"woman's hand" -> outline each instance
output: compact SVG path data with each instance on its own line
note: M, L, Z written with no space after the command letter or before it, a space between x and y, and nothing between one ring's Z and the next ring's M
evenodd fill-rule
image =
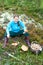
M7 38L10 38L10 35L8 33Z
M24 29L24 32L28 32L27 28L25 31Z

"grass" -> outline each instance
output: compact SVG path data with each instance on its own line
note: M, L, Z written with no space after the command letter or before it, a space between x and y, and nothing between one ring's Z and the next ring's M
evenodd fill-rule
M32 53L29 48L27 52L25 52L21 50L21 46L24 44L24 45L26 45L23 39L23 37L17 38L17 42L19 41L21 43L17 47L11 46L11 43L15 41L12 39L9 40L9 45L4 49L2 47L3 46L3 40L0 41L0 65L43 65L43 51L39 55L36 55ZM43 44L43 31L39 30L36 31L36 29L34 30L36 32L36 35L34 34L34 32L30 36L31 37L31 41L34 41L35 40L42 43ZM32 13L28 16L33 17L37 21L40 22L43 25L43 20L39 18L38 16L32 15ZM3 34L4 32L3 32L3 29L0 29L0 38L3 37ZM31 26L30 31L33 30ZM24 12L29 14L28 12ZM8 54L6 54L6 51ZM9 54L11 55L9 56ZM32 16L31 15L32 15Z
M0 65L43 65L43 51L38 55L33 54L30 50L30 49L26 52L22 51L21 49L21 45L24 44L26 45L23 40L23 38L21 41L21 37L16 40L18 41L19 39L20 44L16 47L13 46L12 48L11 43L14 42L11 38L9 41L9 45L4 49L2 47L3 43L2 45L2 42L0 42ZM7 51L8 55L6 53ZM12 56L9 55L10 53L11 55Z
M20 44L17 47L11 46L11 44L14 41L11 39L11 40L9 40L9 45L5 49L2 48L3 45L3 41L2 40L0 41L0 65L43 65L43 51L39 55L36 55L31 52L30 49L27 52L25 52L21 50L21 45L24 44L26 45L22 38L20 37L20 38L18 38L18 40L16 40L20 42ZM3 6L5 10L10 10L10 8L12 8L12 10L11 11L13 11L13 13L23 14L23 13L29 16L32 17L35 19L35 21L40 22L43 25L43 19L41 20L41 19L39 19L39 17L37 16L37 14L33 14L34 13L34 9L37 9L35 8L33 9L33 6L34 4L32 5L32 4L28 4L27 5L25 4L26 2L24 4L19 4L19 1L16 2L16 0L15 1L13 0L11 3L11 0L8 1L7 0L5 0L5 3L3 4L3 0L0 0L0 4L2 4L0 5L0 10L3 11ZM43 40L42 41L40 40L40 37L43 38L43 36L42 36L42 32L38 32L41 33L40 37L36 35L34 38L31 34L31 39L33 37L33 39L35 39L36 40L36 37L38 39L39 38L38 42L39 41L42 42L43 45ZM41 0L40 8L42 8L43 9L43 3L42 0ZM6 54L7 51L9 54L11 54L11 56L9 56L8 54ZM43 10L41 11L41 15L43 13ZM4 36L1 36L1 34L0 34L0 38ZM1 32L1 29L0 32L3 34L3 32ZM15 4L12 3L14 1ZM39 13L39 9L37 13ZM22 1L20 3L22 3ZM27 7L30 6L30 7ZM30 8L30 11L29 8ZM26 0L25 0L26 1ZM28 2L27 2L28 3ZM12 4L12 5L11 4ZM36 4L35 4L36 5ZM9 5L10 5L10 6ZM38 7L37 7L38 8ZM32 9L32 10L31 9ZM33 12L32 11L33 11ZM31 12L32 12L32 13ZM22 40L21 40L22 39ZM18 60L19 59L19 60Z
M41 3L40 8L43 8L43 0L41 0L41 1L40 5Z

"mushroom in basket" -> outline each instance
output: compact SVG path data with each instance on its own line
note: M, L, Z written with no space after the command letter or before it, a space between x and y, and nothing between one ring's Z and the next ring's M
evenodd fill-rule
M30 47L32 52L39 53L41 50L42 52L42 47L38 44L36 42L32 42Z

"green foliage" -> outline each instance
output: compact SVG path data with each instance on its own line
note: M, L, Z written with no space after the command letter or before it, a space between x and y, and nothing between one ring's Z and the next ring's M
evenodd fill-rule
M5 1L1 0L0 0L1 6L5 6L3 7L9 6L9 5L13 7L14 5L16 7L17 6L22 8L23 6L23 10L25 8L29 10L30 9L31 10L35 9L34 10L39 8L40 6L40 0L18 0L20 1L16 0L3 0ZM36 3L37 3L37 4L36 5Z

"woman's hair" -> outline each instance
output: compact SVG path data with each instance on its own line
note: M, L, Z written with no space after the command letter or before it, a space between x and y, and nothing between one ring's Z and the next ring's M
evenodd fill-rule
M17 17L19 18L19 15L15 14L14 17L14 18Z

